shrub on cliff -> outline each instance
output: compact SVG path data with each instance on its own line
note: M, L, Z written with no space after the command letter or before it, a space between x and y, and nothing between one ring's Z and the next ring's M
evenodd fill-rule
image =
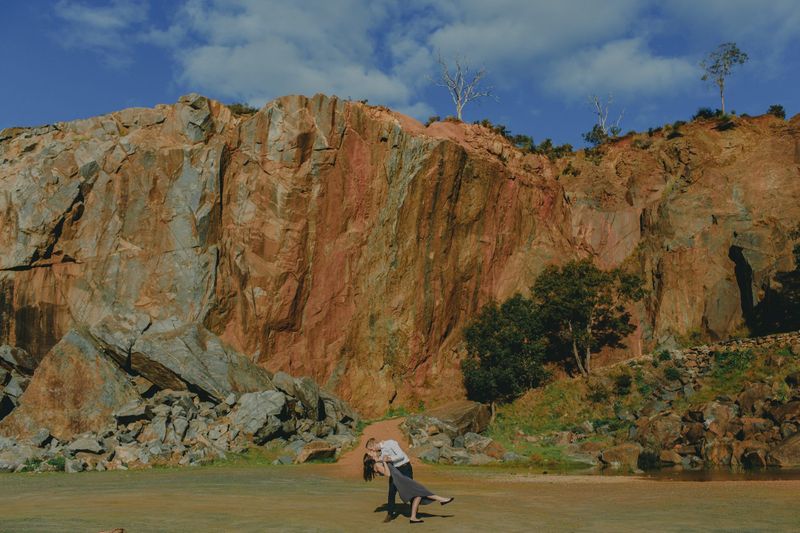
M781 119L785 119L786 115L783 105L775 104L777 105L770 105L766 113L775 116Z
M547 375L543 367L547 342L534 306L530 300L518 294L499 305L492 303L483 308L473 322L469 324L464 333L468 355L462 363L464 383L469 398L481 402L508 401L514 399L529 389L540 385Z
M244 103L236 103L226 104L233 115L238 116L251 115L257 113L258 109L254 107Z

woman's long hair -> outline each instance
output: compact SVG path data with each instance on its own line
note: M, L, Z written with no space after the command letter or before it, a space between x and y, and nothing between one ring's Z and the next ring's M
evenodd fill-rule
M364 480L368 482L372 480L376 475L374 467L376 462L374 458L369 454L365 454L363 458L363 476Z

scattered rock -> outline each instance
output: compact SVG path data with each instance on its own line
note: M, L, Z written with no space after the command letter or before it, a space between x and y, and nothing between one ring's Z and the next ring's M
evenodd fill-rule
M295 460L296 463L304 463L309 461L333 458L337 451L336 447L325 441L314 441L305 445L300 451Z
M604 465L617 469L637 470L638 466L638 460L642 449L640 445L633 443L623 443L607 449L603 450L600 455L600 459Z
M787 438L769 452L767 463L773 466L785 467L800 466L800 432Z
M80 436L67 446L67 449L73 452L87 452L97 454L104 452L103 444L99 442L96 436L92 435Z

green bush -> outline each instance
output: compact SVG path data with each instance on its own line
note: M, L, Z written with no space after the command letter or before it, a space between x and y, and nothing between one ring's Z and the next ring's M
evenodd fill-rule
M775 116L781 119L785 119L786 115L785 110L783 106L779 104L774 104L769 106L767 113L768 114Z
M437 115L434 115L429 117L425 123L426 128L432 124L441 120L441 117Z
M56 456L47 461L50 465L54 467L58 471L65 471L65 456Z
M722 116L722 111L719 109L713 110L708 107L700 107L691 120L704 119L713 119Z
M664 368L664 377L670 381L678 381L681 376L679 369L674 366L668 366Z
M611 393L604 380L596 378L588 381L587 384L587 398L592 402L598 404L605 403L609 398Z
M470 399L485 402L512 400L528 390L541 384L548 377L543 365L546 349L546 341L542 332L542 326L531 301L517 294L499 306L495 303L488 304L466 328L464 334L468 355L462 362L464 384Z
M622 396L626 396L630 394L633 381L632 375L626 373L622 373L614 376L614 390L617 395Z
M722 378L729 375L741 372L749 368L754 360L754 353L750 350L725 350L712 352L714 364L713 374L718 378Z
M257 113L258 109L247 104L238 102L236 103L227 104L227 106L232 113L236 116L251 115Z

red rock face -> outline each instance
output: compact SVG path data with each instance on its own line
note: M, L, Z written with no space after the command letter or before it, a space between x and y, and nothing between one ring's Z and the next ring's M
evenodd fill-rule
M597 165L582 156L553 163L541 156L520 154L505 141L477 126L438 123L428 127L386 110L320 96L280 98L250 117L233 117L225 106L191 95L172 106L126 110L84 121L0 133L0 276L0 343L14 344L42 357L71 326L91 326L116 315L130 317L121 326L199 323L266 368L314 377L368 414L382 413L390 404L438 404L464 396L459 371L461 328L483 303L526 290L546 264L592 255L604 266L625 265L644 274L652 293L635 311L641 326L625 355L697 329L711 337L724 337L743 322L743 299L751 308L775 272L792 268L790 231L799 221L800 182L795 154L798 119L788 123L769 117L741 120L734 130L716 131L711 124L687 124L681 137L670 140L657 133L643 149L623 140L610 148Z

